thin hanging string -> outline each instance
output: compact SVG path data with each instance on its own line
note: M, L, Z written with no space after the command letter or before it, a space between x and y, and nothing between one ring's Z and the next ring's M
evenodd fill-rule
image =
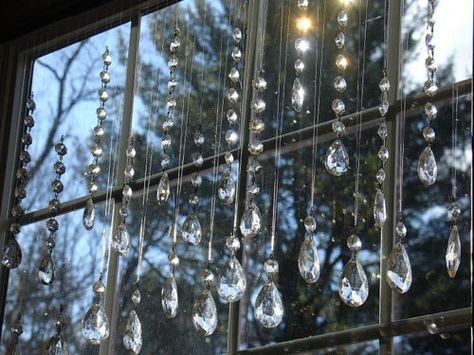
M227 72L227 59L225 62L224 75L222 75L221 56L219 56L218 88L217 86L218 96L216 108L216 120L214 136L214 151L213 168L211 177L212 181L211 194L210 219L209 221L210 225L208 247L208 254L207 256L208 264L212 263L212 249L214 233L214 225L216 204L217 186L218 164L219 161L218 156L220 153L220 148L223 119L223 97L225 90L221 90L221 81L224 81L224 89L225 87L225 75ZM224 36L221 36L220 49L219 53L222 53L224 42ZM229 15L229 22L230 20L230 13Z
M278 198L279 186L280 164L281 136L283 125L283 119L285 104L285 92L287 72L286 70L287 66L288 56L285 55L283 66L283 74L281 68L279 69L278 81L279 85L278 92L277 105L275 150L275 169L273 185L272 210L271 239L271 255L273 256L275 248L276 228L278 213ZM280 37L279 48L279 63L282 63L283 50L282 46L284 33L284 4L282 4L281 9ZM285 46L284 53L286 53L288 49L290 26L291 7L289 3L288 5L287 24ZM283 80L280 79L283 75Z
M452 163L453 165L451 182L452 180L452 197L454 201L456 199L457 191L457 168L456 164L457 144L458 120L458 115L459 93L459 85L456 85L456 91L453 84L453 91L452 95L453 97L452 120Z
M369 0L366 0L365 5L364 34L362 48L359 40L359 57L361 57L362 63L361 67L359 59L358 64L358 77L361 80L357 80L357 95L359 96L357 102L358 122L356 138L356 168L355 179L354 202L354 227L358 227L359 217L359 202L360 198L359 194L360 176L360 154L361 146L362 124L362 114L364 94L365 74L365 61L366 43L368 19L368 6ZM359 1L359 34L362 26L361 10L360 9L361 1ZM360 55L361 51L363 55Z
M313 121L312 142L312 156L311 179L310 215L314 213L314 207L316 188L317 158L318 153L319 133L320 111L322 74L325 31L326 9L326 1L323 1L323 18L321 30L321 45L320 54L317 50L315 61L315 70L314 91L318 93L314 97ZM316 24L318 26L320 22L321 4L319 3L317 10Z
M384 41L383 60L383 75L386 76L386 71L388 63L388 22L390 18L389 16L389 12L388 1L386 0L384 2L384 9L383 24L384 34L383 32L384 37Z
M204 64L206 61L207 47L206 43L205 28L207 21L206 22L207 16L207 0L204 0L204 15L201 26L202 26L202 30L201 34L203 35L203 51L201 61L201 66L200 70L201 74L200 97L200 103L198 119L198 123L199 129L201 129L202 117L204 101Z

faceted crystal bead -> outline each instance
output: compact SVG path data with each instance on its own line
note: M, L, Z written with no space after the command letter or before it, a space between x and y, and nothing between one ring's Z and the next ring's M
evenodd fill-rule
M177 85L177 81L175 77L171 77L168 81L168 90L172 90L171 91L175 89Z
M432 56L428 56L425 61L425 65L426 69L432 72L436 71L436 65L435 60Z
M168 173L164 172L161 177L158 185L157 192L157 200L159 205L164 205L167 201L169 197L170 193L170 187Z
M168 66L170 70L172 70L176 68L178 64L178 60L176 56L172 56L168 61Z
M27 195L26 190L23 186L17 186L15 189L14 193L15 195L18 199L24 199L26 196Z
M218 196L222 203L227 204L231 204L234 200L236 187L230 171L226 170L222 176L219 182L218 187Z
M21 181L22 182L26 182L29 180L30 176L28 170L24 167L17 169L16 175L17 179Z
M436 84L431 80L427 80L424 84L424 89L425 93L427 96L432 97L438 92L438 88Z
M229 123L232 124L236 124L238 121L238 116L234 109L229 109L226 114L226 117Z
M104 134L105 133L103 127L99 125L94 127L94 135L97 137L102 137Z
M105 286L101 280L99 280L95 282L93 286L93 291L96 295L101 295L105 294L106 289Z
M177 315L178 305L178 294L176 281L174 275L170 274L166 279L163 287L161 293L161 300L162 308L167 318L173 318Z
M252 108L255 113L259 113L263 112L266 108L266 104L265 103L261 98L257 98L253 103L252 101Z
M332 102L332 108L336 115L340 115L344 113L345 109L345 105L343 101L339 99L334 99Z
M132 197L133 193L132 188L131 189L130 185L125 185L123 188L122 194L124 198L124 200L128 200Z
M387 161L389 157L389 153L387 148L384 146L382 146L379 151L378 154L379 159L384 162L386 162Z
M273 277L277 275L279 271L279 266L278 262L274 259L272 258L270 258L266 260L263 266L264 271L271 277Z
M383 92L388 92L390 88L390 83L387 77L383 77L380 82L379 85L380 90Z
M105 109L106 108L100 107L99 106L96 110L96 114L98 119L103 120L107 117L107 113Z
M102 83L107 84L110 82L110 75L108 71L104 70L100 72L100 78Z
M232 146L239 142L239 136L237 132L231 129L230 129L226 131L225 138L229 146Z
M124 173L126 178L130 180L131 179L132 179L135 174L135 171L133 167L131 166L127 166L125 169Z
M209 290L205 289L202 294L197 297L193 306L192 314L192 318L193 324L196 330L203 336L209 336L213 334L217 327L218 318L217 317L217 310L215 302Z
M406 236L407 232L406 226L405 226L403 222L398 222L395 229L397 234L400 238L404 238Z
M170 252L170 254L168 256L168 260L171 267L176 268L178 265L179 267L179 258L176 253L172 252Z
M105 52L102 54L102 58L104 65L109 66L112 64L112 59L108 49L106 48Z
M343 32L339 32L336 36L334 40L335 43L338 49L342 49L344 47L345 43L345 36Z
M445 257L447 270L448 274L450 278L454 278L456 274L460 264L461 256L461 244L459 236L458 225L453 225L451 229L450 235L448 241Z
M303 61L299 59L298 58L295 62L294 67L297 73L297 74L301 75L303 73L305 66Z
M336 61L335 61L337 69L341 71L345 71L347 67L348 63L348 61L346 57L340 54L339 53L336 57Z
M237 83L238 82L240 78L240 74L237 68L233 67L230 71L228 76L231 81L235 83Z
M131 299L134 305L137 306L141 301L141 294L139 290L140 289L136 289L133 293L131 297Z
M267 86L267 83L264 78L260 77L258 77L255 82L254 85L255 89L259 92L261 92L265 90Z
M385 122L381 122L383 123L380 123L377 131L378 136L383 140L385 140L388 136L388 131L387 126Z
M40 283L44 285L50 285L54 282L55 276L55 268L53 260L51 255L47 254L40 262L38 271L38 275Z
M348 21L348 15L346 11L342 10L338 13L337 17L337 21L341 27L345 27L347 25Z
M325 165L326 169L331 175L335 176L339 176L345 173L349 166L349 156L347 151L343 143L338 139L336 139L329 148L326 155L325 160Z
M18 243L15 238L11 238L10 240L3 251L2 261L2 265L11 270L16 268L21 264L22 258L22 253L20 245Z
M31 111L35 111L36 109L36 104L33 98L33 93L31 93L31 95L27 100L26 105L27 109Z
M169 167L171 160L169 159L171 159L169 155L165 153L163 153L161 157L161 161L160 162L162 169L166 169Z
M299 78L297 77L294 81L292 89L292 94L291 99L292 105L295 111L297 112L301 112L303 105L305 93L304 87L303 87Z
M298 8L301 10L306 10L308 6L309 2L308 0L298 0Z
M87 173L88 176L97 176L100 172L101 171L100 166L99 166L95 163L93 163L88 166Z
M177 51L181 45L179 38L176 37L171 41L170 46L170 50L172 53Z
M304 225L307 232L312 232L316 230L317 226L317 224L315 218L312 216L307 216L304 221Z
M381 184L384 182L385 178L385 172L383 168L380 168L377 173L376 176L377 181L380 185Z
M319 279L320 273L320 262L316 243L314 240L312 233L308 232L304 240L299 252L298 261L298 266L300 274L304 280L308 283L315 283Z
M367 277L363 268L357 258L352 258L344 267L338 283L339 294L344 303L352 307L358 307L365 303L368 297L369 291L369 287Z
M397 242L393 248L388 258L387 263L387 281L392 290L396 291L401 294L406 293L409 289L411 285L412 281L412 272L410 260L405 248L401 242Z
M105 88L100 88L102 89L99 89L98 93L99 99L100 101L105 102L108 100L108 93Z
M233 253L237 252L240 248L240 242L238 238L236 236L232 235L226 239L226 245L232 253Z
M95 219L95 209L94 204L92 199L89 199L87 202L85 209L84 209L82 218L83 226L87 229L85 230L90 230L93 228Z
M248 149L251 154L256 155L257 155L263 152L264 147L262 142L259 140L255 138L252 138L248 146Z
M124 333L123 340L124 347L129 350L135 354L139 354L141 350L142 344L142 326L138 316L135 310L132 310L129 314L127 320Z
M435 139L435 132L433 128L429 126L428 126L423 129L423 136L426 142L433 142Z
M262 219L261 214L258 208L255 204L251 204L250 206L246 208L242 216L240 224L240 230L244 238L252 238L256 236L260 232L262 224Z
M239 98L239 94L234 88L230 88L227 92L227 98L231 104L235 104L237 102Z
M23 143L26 145L31 145L32 143L32 138L30 134L26 132L27 133L24 133L21 140L22 140L22 144Z
M56 179L51 182L51 188L53 192L58 193L62 192L64 188L64 187L61 181Z
M55 146L55 151L58 155L63 156L67 154L67 148L65 144L63 143L57 143Z
M380 113L382 117L386 115L389 109L389 103L386 95L383 95L381 102L378 108Z
M98 345L109 336L109 323L107 315L103 305L100 301L99 303L93 303L84 316L81 322L81 330L82 334L87 341L92 344Z
M343 122L339 120L335 120L337 121L333 122L332 127L333 132L337 134L341 134L345 132L345 126Z
M347 85L346 80L341 76L336 76L336 77L334 80L334 88L340 93L342 93L346 91Z
M225 155L225 160L226 164L231 165L233 163L234 159L234 157L232 153L230 152L226 152Z
M297 38L295 41L295 48L298 54L298 55L302 55L309 49L309 45L308 41L303 38Z
M373 210L375 225L378 227L382 227L386 220L387 219L386 206L384 194L381 189L377 189L374 202L374 212Z
M448 217L449 221L453 223L457 223L459 218L461 215L461 207L459 203L458 202L454 202L450 204L448 208Z
M193 162L195 166L200 167L201 167L204 161L203 156L198 152L194 152L192 155Z
M14 234L18 234L20 232L21 226L19 223L16 223L14 222L10 224L9 231L13 233Z
M272 280L268 280L258 293L255 304L255 316L258 321L263 327L268 328L274 328L278 326L283 318L283 314L284 310L282 301L281 296L276 286Z
M360 238L356 235L355 234L351 234L348 238L346 243L350 251L354 253L358 252L361 249L362 245Z
M250 159L247 165L247 171L250 173L255 174L259 172L260 171L262 167L258 160L256 159Z
M14 217L19 217L23 216L25 212L23 208L19 205L17 205L13 207L11 211L11 215Z
M433 42L433 35L431 33L427 33L425 36L425 43L428 49L434 49L435 46Z
M420 180L424 185L429 186L435 183L437 176L437 164L433 152L429 146L424 149L419 158L417 170L418 174Z
M192 213L186 217L183 223L182 228L182 236L184 241L189 244L196 245L200 244L202 231L200 222L196 214Z
M164 150L170 147L171 143L171 138L167 135L162 139L161 144L161 148Z
M202 145L205 141L204 135L199 131L196 131L193 136L194 143L197 145Z
M30 128L34 127L35 123L34 117L30 115L26 115L24 119L24 123L26 127Z
M264 130L265 126L265 124L262 120L258 118L255 118L250 121L249 128L252 132L256 134L260 133Z
M198 174L194 174L191 179L191 182L194 187L198 187L201 186L202 182L202 176Z
M232 36L232 37L235 42L235 43L239 43L242 38L242 32L240 28L236 27L233 29Z
M97 158L98 158L103 155L103 150L100 145L94 144L92 146L91 144L90 150L93 156Z
M247 192L254 195L259 193L260 191L260 187L254 182L249 182L248 186L247 187Z
M117 230L112 239L112 247L114 251L115 251L122 256L127 256L130 250L130 237L128 231L126 227L122 222L118 227Z
M53 217L53 218L48 219L46 223L48 231L52 232L52 233L56 232L59 228L59 224L57 220Z
M430 102L427 102L424 107L425 111L425 113L429 119L435 119L437 116L437 109L435 105Z
M214 273L209 269L205 269L202 275L201 274L201 279L204 284L207 287L205 288L210 288L214 286L216 277Z
M217 291L221 299L225 300L228 302L234 302L239 300L244 294L246 289L247 283L244 271L241 265L237 259L233 255L224 267L222 274L218 277Z
M231 56L233 59L235 63L237 63L241 60L242 54L239 48L237 47L233 47L231 54Z
M170 96L169 96L167 100L167 107L169 111L171 111L176 107L177 103L174 97Z

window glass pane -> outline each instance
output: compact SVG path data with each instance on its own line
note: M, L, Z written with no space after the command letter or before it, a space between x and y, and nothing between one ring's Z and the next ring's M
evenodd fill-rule
M92 130L97 123L96 109L99 105L97 92L101 84L99 74L103 67L102 56L106 44L109 48L113 61L109 69L111 80L108 86L109 99L105 105L108 115L104 123L105 134L103 140L104 154L99 160L102 171L98 179L99 190L105 188L107 182L112 183L114 174L107 176L107 171L114 165L117 148L118 132L121 120L130 24L127 23L43 56L35 60L33 69L32 90L34 92L37 109L34 115L36 124L32 130L33 142L29 150L32 156L31 171L32 177L28 187L28 198L24 201L27 211L47 207L50 196L50 179L45 177L52 176L52 164L57 159L53 147L64 134L68 152L64 161L68 172L62 177L65 189L61 196L63 201L79 197L87 194L87 181L84 175L92 159L89 147L93 141Z
M101 250L101 230L109 224L104 222L104 203L96 205L96 220L94 230L90 232L86 232L82 224L82 211L78 211L56 217L59 225L53 257L56 268L56 277L51 287L40 284L38 280L38 270L40 259L46 254L46 239L48 235L44 221L23 227L19 241L23 254L23 262L19 267L10 273L2 335L2 346L7 345L11 335L9 329L20 307L23 307L23 333L20 338L21 352L25 354L36 354L41 352L49 338L56 333L53 322L61 304L64 306L64 315L67 323L64 330L70 353L79 354L98 354L98 346L88 346L80 331L80 323L83 316L93 301L92 284L97 280Z

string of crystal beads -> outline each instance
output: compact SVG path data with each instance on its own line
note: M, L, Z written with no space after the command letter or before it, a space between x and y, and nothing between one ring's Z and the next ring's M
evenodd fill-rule
M93 200L94 195L98 188L96 181L101 169L99 165L99 159L103 153L103 149L101 144L104 134L103 124L107 116L107 112L105 109L105 103L107 102L108 98L107 86L110 82L109 66L112 64L112 58L107 46L102 56L103 64L103 69L100 73L101 87L98 92L98 94L100 105L96 110L97 118L97 124L94 128L93 132L94 136L94 142L90 148L93 158L93 162L88 167L86 174L88 177L88 184L89 198L83 213L82 221L86 230L92 230L95 220L95 208Z
M13 323L10 327L11 337L9 341L6 346L6 348L5 355L16 355L21 353L21 350L18 346L20 337L23 332L22 321L22 310L21 308L18 312L16 317Z
M242 215L240 223L240 229L241 233L244 238L253 238L260 232L262 225L262 217L259 209L255 202L255 196L260 192L260 188L256 182L256 176L261 171L262 167L257 158L263 151L264 147L262 142L259 137L265 127L265 123L260 117L261 113L265 111L266 107L266 102L261 98L262 92L267 88L267 83L263 77L264 71L260 69L256 79L253 84L255 91L255 99L251 104L251 108L254 113L249 121L250 139L248 149L251 155L247 165L247 171L249 174L249 182L247 188L247 205Z
M236 186L232 176L232 164L235 158L230 150L240 142L239 132L240 114L239 106L240 102L241 80L241 67L239 64L241 61L242 53L239 45L242 40L242 33L239 22L236 26L232 32L232 38L234 45L231 51L231 56L233 64L228 75L230 86L227 92L228 108L226 115L229 127L225 134L225 139L228 146L228 150L225 155L226 168L218 184L218 196L221 202L226 205L230 204L235 200Z
M300 17L297 24L299 35L295 41L295 46L297 58L294 64L296 75L293 83L291 100L293 109L298 113L302 112L305 96L305 90L302 82L303 78L302 77L305 67L305 65L302 58L304 54L309 48L309 44L304 35L309 27L309 19L305 16L309 4L308 0L298 0L298 7L300 11Z
M383 186L385 178L385 165L389 157L389 152L386 145L386 141L388 136L388 130L385 117L389 109L388 94L390 87L389 81L385 74L385 69L384 71L384 75L379 84L379 88L381 91L381 101L379 107L379 111L382 117L382 120L379 124L377 132L382 141L382 144L378 153L378 157L381 162L380 167L376 174L376 179L377 185L373 208L374 222L376 227L381 228L387 219L386 203Z
M16 181L14 193L14 202L11 211L11 216L13 220L9 227L10 235L10 239L3 251L2 261L2 265L9 269L15 269L22 263L22 250L16 239L21 227L18 220L26 213L21 205L22 200L26 198L27 194L26 190L26 186L30 178L30 174L27 167L31 160L31 156L28 150L32 142L31 130L35 123L33 115L36 108L35 102L33 98L33 93L31 93L26 102L26 114L24 120L24 125L19 156L18 168L16 172Z
M391 289L401 294L408 292L412 283L412 274L411 263L407 252L403 244L403 241L407 233L406 227L399 216L400 219L395 228L396 235L395 240L395 244L387 260L387 270L386 279Z
M317 246L315 238L315 232L317 228L317 224L314 215L314 206L312 206L310 212L304 221L304 225L306 232L304 240L300 248L298 258L298 266L301 277L309 284L312 284L318 281L320 274L320 263Z
M138 286L132 294L131 299L133 306L132 310L129 312L126 323L123 339L123 343L125 348L134 354L139 354L141 350L142 346L142 325L137 313L137 310L141 300L141 295Z
M63 330L66 324L64 319L63 312L63 307L61 304L60 310L54 321L54 325L56 329L56 334L52 336L49 340L47 344L47 354L64 355L68 355L69 353L66 339Z
M347 83L343 75L348 66L348 60L345 54L345 36L344 31L348 23L348 14L346 10L346 2L342 2L342 6L337 15L337 22L339 27L339 31L335 38L335 44L339 51L336 57L335 63L339 74L334 80L334 87L338 96L332 102L332 109L336 115L336 120L332 125L332 129L336 136L336 140L332 143L327 152L324 160L326 169L332 176L340 176L348 170L349 166L349 156L346 147L340 139L341 134L345 132L345 124L340 120L346 109L342 97L347 88Z
M216 330L218 322L217 310L215 301L212 295L211 289L215 283L215 275L211 269L211 263L209 262L206 269L202 275L201 278L205 286L203 291L195 300L192 311L192 319L193 325L200 335L206 337L212 335Z
M420 155L418 162L417 172L420 180L424 185L429 186L436 182L438 169L435 157L431 147L435 139L435 132L432 126L432 122L437 116L437 109L432 100L438 90L435 80L436 64L435 66L434 51L435 47L434 42L434 18L435 0L428 0L427 23L427 29L425 37L425 43L427 51L427 56L425 62L425 66L427 73L427 79L424 84L424 91L428 98L428 100L424 107L424 111L427 119L428 125L424 128L422 133L427 145Z
M122 200L119 212L121 217L121 221L117 228L117 229L112 238L112 249L120 255L125 257L130 252L131 243L129 233L126 225L128 213L128 206L133 194L130 184L135 174L134 167L134 163L136 154L135 145L135 140L133 136L129 137L126 153L126 164L124 172L124 184L122 192Z
M106 289L100 276L99 280L93 284L94 299L92 304L83 317L81 323L81 332L84 338L91 344L98 345L109 336L109 322L107 314L105 310L104 301L105 291Z
M161 291L161 300L162 308L164 312L166 317L170 319L176 317L179 305L178 296L178 291L175 276L175 270L179 265L180 260L178 256L175 251L176 244L173 242L171 249L168 255L169 272L165 280L163 287Z
M44 285L52 285L55 279L55 265L53 257L53 251L55 247L56 238L59 228L59 223L56 218L56 215L60 207L59 194L63 191L64 187L60 177L66 172L66 168L63 162L63 158L67 153L67 148L64 142L64 136L62 136L59 143L55 144L55 151L58 157L58 158L53 167L54 169L55 177L51 184L51 188L53 192L53 197L49 202L49 209L53 212L53 216L46 221L46 226L50 236L47 237L46 244L47 250L45 256L40 261L38 272L39 282Z
M165 170L169 168L171 161L170 153L171 139L168 131L175 125L174 116L177 103L175 97L175 93L177 85L177 80L175 75L175 71L178 64L178 60L177 53L181 45L179 37L180 29L176 27L169 47L170 57L168 61L169 75L168 84L167 113L166 118L162 125L163 135L161 143L162 152L161 163L162 175L159 182L157 192L157 200L159 205L165 205L168 200L170 193L170 184L168 175Z
M460 241L458 224L461 213L461 207L459 203L453 198L453 202L449 205L448 210L448 217L450 224L450 234L448 240L446 252L445 257L446 265L448 274L451 279L455 277L460 264L461 258L461 241Z

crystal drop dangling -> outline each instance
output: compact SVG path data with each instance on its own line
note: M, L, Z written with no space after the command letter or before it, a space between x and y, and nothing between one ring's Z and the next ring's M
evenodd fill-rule
M447 271L450 278L454 278L455 277L460 264L461 258L461 244L459 236L458 225L453 225L451 229L450 235L448 241L445 258L446 262Z
M387 263L387 281L392 290L396 291L401 294L406 293L409 289L411 285L412 281L412 272L410 260L405 248L401 242L397 242L393 248L388 258Z
M116 232L112 239L112 247L114 251L115 251L122 256L127 256L130 250L130 237L127 229L125 225L121 223L118 227Z
M368 280L364 270L357 257L353 257L344 267L341 275L339 279L339 294L344 303L352 307L358 307L365 303L368 297L369 289Z
M127 319L124 336L123 337L123 343L126 349L131 351L135 354L139 354L141 350L142 344L142 326L139 318L136 312L136 310L132 310L129 314Z
M5 267L11 270L16 268L21 264L22 258L22 251L20 246L14 237L12 237L10 241L8 243L3 252L2 263Z
M157 198L159 205L164 205L167 201L169 197L170 193L170 186L168 174L164 172L161 177L158 185L157 194Z
M82 221L84 226L86 230L90 231L93 228L95 220L95 208L94 203L92 199L89 199L83 212Z
M310 284L314 283L319 279L320 273L320 263L317 246L315 241L311 232L307 232L306 236L300 249L298 257L298 266L300 274L305 281Z
M240 230L244 238L252 238L256 236L260 232L262 223L262 219L261 214L257 206L253 203L248 207L247 207L242 216L240 226Z
M209 336L213 334L217 327L218 318L217 317L217 310L216 305L211 293L208 289L205 289L202 294L198 296L193 306L192 314L192 318L193 324L195 328L201 335L205 336Z
M437 178L437 165L435 157L431 148L428 145L421 154L419 158L417 171L420 180L424 185L429 186L435 183Z
M59 334L50 338L48 342L48 344L46 352L47 355L69 355L69 353L67 343L63 336Z
M44 285L50 285L54 282L55 278L55 268L52 256L49 252L40 262L39 268L38 271L38 275L40 283Z
M235 197L235 190L236 188L234 180L232 179L232 175L230 171L231 170L226 170L222 176L219 182L218 187L218 196L221 201L225 204L229 204L233 202Z
M195 213L190 213L186 218L183 223L182 228L182 236L184 241L189 244L193 245L197 245L200 243L201 239L202 232L201 225L197 216Z
M162 308L167 318L173 318L177 315L178 305L179 305L178 300L178 295L177 286L174 274L170 274L166 279L161 292L161 300Z
M301 112L303 105L305 93L305 91L303 87L299 78L297 77L294 81L292 89L292 95L291 99L292 105L295 111L297 112Z
M108 319L103 305L101 301L93 303L84 316L81 322L81 330L82 334L87 341L92 344L97 345L99 344L109 336L109 324Z
M225 266L222 274L218 277L217 291L220 297L228 302L234 302L240 299L246 291L247 283L244 271L241 265L235 256L232 256Z
M270 278L261 289L258 294L256 299L255 308L255 315L257 319L262 326L266 328L274 328L278 326L282 320L284 311L282 299L280 294L274 282Z
M341 140L336 139L329 148L326 155L325 159L325 163L326 169L331 175L336 176L340 176L346 172L349 166L349 156L346 148Z
M385 222L387 217L386 208L386 204L384 194L382 190L381 189L377 189L374 202L374 212L373 210L375 225L378 227L382 227Z

